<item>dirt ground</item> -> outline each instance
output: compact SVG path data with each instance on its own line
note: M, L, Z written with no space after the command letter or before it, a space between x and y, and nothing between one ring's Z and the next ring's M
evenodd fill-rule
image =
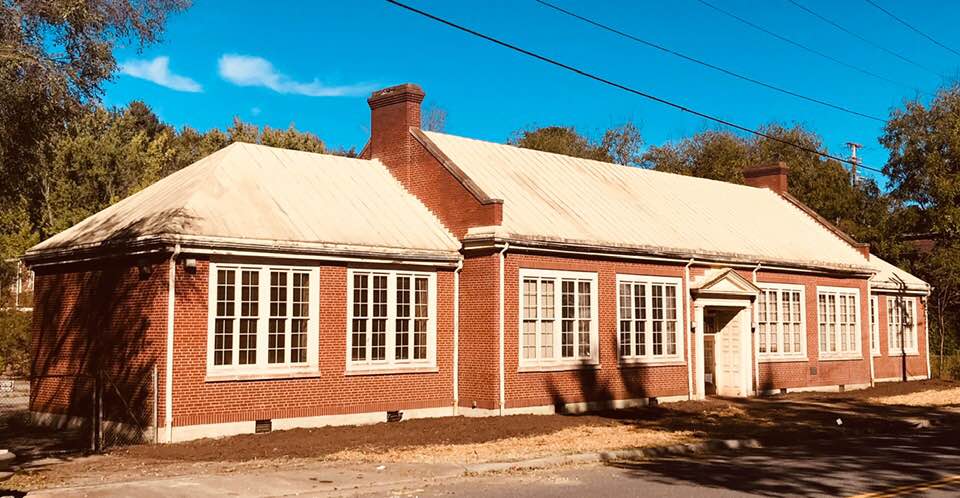
M23 490L58 485L110 481L205 472L238 472L248 468L284 467L322 461L383 461L465 463L507 460L605 449L667 445L697 439L758 439L764 446L790 444L817 438L838 438L916 431L916 417L939 416L960 427L960 414L937 407L882 403L891 397L922 393L928 397L941 397L960 388L957 382L924 381L920 382L884 384L870 389L840 393L801 393L758 399L712 399L579 415L522 415L482 418L453 417L404 421L371 425L292 430L166 445L143 445L114 450L110 454L82 458L17 473L0 487Z

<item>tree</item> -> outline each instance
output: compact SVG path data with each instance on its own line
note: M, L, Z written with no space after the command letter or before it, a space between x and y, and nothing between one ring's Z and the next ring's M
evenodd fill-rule
M621 125L608 129L599 142L594 142L579 133L571 126L551 126L517 131L507 143L520 147L561 154L570 156L633 166L640 165L640 155L639 150L643 142L638 126L629 121Z
M0 187L5 195L15 192L31 179L29 167L43 151L44 143L87 102L95 101L101 94L103 82L111 77L117 67L112 50L117 43L132 41L140 47L157 41L168 15L184 9L187 5L186 0L95 0L78 2L57 0L7 0L0 3L0 177L10 180Z
M928 106L917 100L906 102L904 107L893 111L879 142L888 150L889 156L884 171L888 178L890 194L898 203L896 217L902 232L934 233L937 241L930 252L917 251L901 253L894 261L910 265L918 275L933 286L929 309L931 321L936 324L937 339L941 356L940 369L943 374L942 357L947 351L958 346L957 315L960 310L960 210L960 87L954 86L940 91Z
M429 131L442 132L445 130L446 124L447 112L444 108L440 107L435 104L430 104L423 115L421 125L422 129Z
M917 227L918 231L932 231L947 239L956 240L960 237L960 87L955 86L940 91L928 107L918 100L905 103L904 108L894 110L879 142L889 150L889 157L883 171L889 178L890 194L898 200L915 206L920 210L922 226Z

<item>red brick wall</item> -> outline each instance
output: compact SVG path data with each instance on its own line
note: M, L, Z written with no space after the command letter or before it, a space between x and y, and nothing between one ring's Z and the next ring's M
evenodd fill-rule
M495 409L499 402L499 330L498 326L499 308L499 256L496 252L475 254L465 258L460 282L459 389L459 405L465 407L475 406L482 409Z
M175 426L255 420L439 407L452 407L452 381L453 275L451 271L437 271L437 372L365 375L345 375L347 329L346 279L347 267L331 264L320 266L320 308L319 373L317 377L263 380L206 382L208 271L208 262L201 259L193 273L178 267L177 276L176 324L173 402Z
M107 419L125 421L128 417L122 402L130 403L139 418L151 412L153 366L157 365L160 403L158 412L163 414L164 356L166 338L167 256L154 256L149 258L104 260L91 263L36 268L36 297L32 328L32 375L38 377L31 385L30 409L34 411L88 417L92 412L93 375L102 367L113 384L105 388L104 413ZM120 391L124 400L117 399L116 390Z
M896 296L878 295L878 308L880 356L874 357L875 378L880 379L901 379L904 366L904 358L898 350L890 351L887 305L887 300ZM906 359L906 369L908 377L927 376L927 357L926 342L927 326L922 297L916 297L917 309L916 308L917 336L919 354L907 354Z
M839 278L798 273L759 271L757 277L758 283L784 283L804 285L805 295L806 345L808 362L761 362L759 383L761 390L808 386L823 386L861 384L870 383L869 345L869 300L865 278ZM863 357L859 360L820 360L817 309L817 286L844 287L857 288L860 292L861 349ZM746 278L753 278L747 270L740 273Z
M507 252L505 266L505 352L506 408L614 399L630 399L657 396L683 395L687 393L687 364L664 366L618 366L616 300L616 277L618 273L683 277L683 265L660 265L615 261L604 259L576 259ZM597 272L599 351L600 368L542 372L519 372L519 272L520 268ZM690 334L685 332L683 350L685 354ZM685 319L684 330L690 331Z

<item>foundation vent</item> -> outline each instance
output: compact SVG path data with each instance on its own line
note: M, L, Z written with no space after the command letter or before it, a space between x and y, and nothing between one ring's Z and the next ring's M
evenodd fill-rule
M403 415L402 411L397 410L399 411L388 411L387 414L387 422L398 422L402 420Z
M255 425L255 433L259 434L260 433L268 433L272 431L272 419L266 419L264 420L256 420Z

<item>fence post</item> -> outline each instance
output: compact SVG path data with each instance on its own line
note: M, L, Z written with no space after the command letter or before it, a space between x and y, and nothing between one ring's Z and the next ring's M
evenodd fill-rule
M98 453L103 452L104 447L103 406L104 402L103 391L103 372L98 369L96 382L97 404L97 446L96 450Z
M153 362L152 371L152 415L153 437L153 444L157 444L159 440L158 411L158 371L157 364Z

